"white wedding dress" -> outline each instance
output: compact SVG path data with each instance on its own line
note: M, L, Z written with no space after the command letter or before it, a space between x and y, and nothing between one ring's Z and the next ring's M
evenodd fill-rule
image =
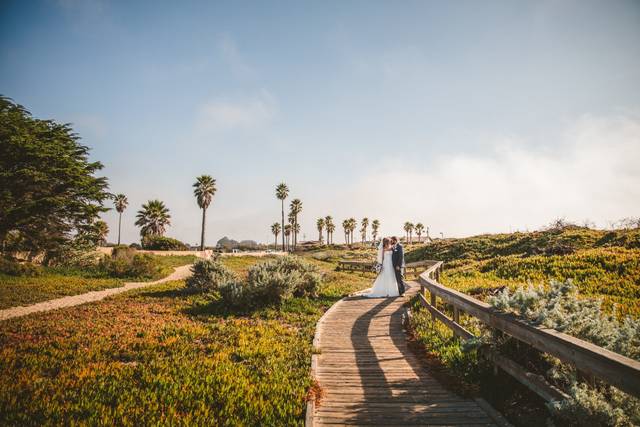
M395 274L392 261L392 257L393 251L384 251L380 247L378 258L378 262L382 264L382 269L375 281L371 290L363 295L366 297L374 298L379 297L395 297L399 296L399 292Z

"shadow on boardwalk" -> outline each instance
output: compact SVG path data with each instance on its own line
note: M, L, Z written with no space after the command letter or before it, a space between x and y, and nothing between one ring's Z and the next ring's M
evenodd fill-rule
M355 297L345 299L333 310L321 325L320 338L320 354L317 370L317 378L324 391L324 398L314 413L314 425L348 424L355 425L493 425L494 421L472 400L460 397L444 389L426 370L409 348L402 324L403 306L406 297L379 299ZM414 288L410 294L415 294Z

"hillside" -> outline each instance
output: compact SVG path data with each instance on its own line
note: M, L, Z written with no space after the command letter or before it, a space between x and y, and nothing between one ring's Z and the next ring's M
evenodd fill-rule
M457 239L439 240L407 252L407 262L429 259L444 260L446 269L440 280L446 285L462 291L482 297L492 290L506 286L512 288L529 284L547 284L551 280L573 280L584 296L603 297L605 308L612 309L616 303L617 314L640 316L640 230L594 230L581 227L570 226L561 228L525 233L483 235Z

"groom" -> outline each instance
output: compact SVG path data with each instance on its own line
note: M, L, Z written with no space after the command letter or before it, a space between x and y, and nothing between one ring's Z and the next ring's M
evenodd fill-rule
M393 246L392 261L392 265L393 265L397 283L399 292L402 296L405 292L404 275L405 263L403 246L399 242L397 237L395 235L390 239Z

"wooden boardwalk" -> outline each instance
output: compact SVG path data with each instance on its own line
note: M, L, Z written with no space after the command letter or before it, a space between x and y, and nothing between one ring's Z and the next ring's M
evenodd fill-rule
M417 283L410 283L410 287L405 297L372 299L357 297L346 298L335 305L319 323L315 343L320 350L313 367L315 376L323 390L323 397L306 424L316 425L497 425L475 400L462 398L444 389L422 366L408 347L402 323L403 305L409 296L417 293Z

